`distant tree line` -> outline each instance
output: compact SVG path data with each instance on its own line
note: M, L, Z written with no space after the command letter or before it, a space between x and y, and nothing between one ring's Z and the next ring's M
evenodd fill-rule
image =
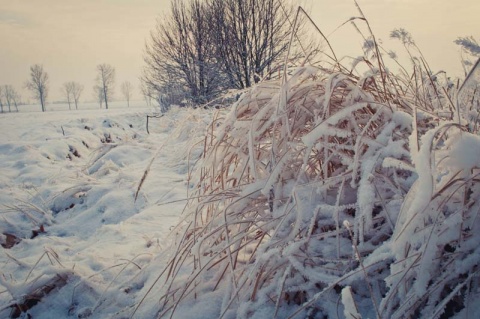
M180 104L185 101L196 105L208 102L227 90L248 88L265 77L269 77L275 70L275 66L281 63L285 56L292 30L294 9L290 2L282 0L171 0L171 12L164 19L159 19L145 48L144 60L145 64L142 79L147 94L152 98L170 104Z
M99 102L100 108L104 105L107 110L108 105L111 100L114 93L115 75L115 68L106 63L97 65L97 75L93 89L95 99ZM49 91L49 76L41 64L35 64L30 67L30 77L25 83L24 87L32 93L34 99L39 102L43 112L45 112ZM18 105L22 104L20 94L14 89L12 85L0 85L0 112L12 112L13 107L18 113ZM61 93L71 111L73 103L77 110L80 98L84 90L84 85L74 81L64 82L61 88ZM126 81L121 84L121 91L129 108L134 88L130 82ZM147 105L150 105L150 99L143 85L140 89L145 98Z

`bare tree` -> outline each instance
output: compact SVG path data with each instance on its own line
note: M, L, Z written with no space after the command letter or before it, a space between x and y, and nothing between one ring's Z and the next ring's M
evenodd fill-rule
M101 88L103 96L105 103L106 109L108 109L108 103L112 96L114 91L115 73L115 69L111 65L107 64L101 64L97 66L98 74L96 80L97 86Z
M15 92L14 88L10 85L4 85L4 87L3 92L6 103L6 104L8 107L8 111L11 112L11 107L13 103L13 96L15 93Z
M12 108L13 105L18 113L18 105L20 102L20 96L13 86L11 85L2 85L4 86L0 86L0 112L4 113L4 106L8 106L8 111L11 112Z
M168 103L186 98L196 104L207 102L218 96L220 92L230 89L242 89L247 88L273 73L274 66L283 64L291 35L295 11L293 6L288 0L172 0L170 15L158 21L155 30L151 32L151 38L146 46L144 60L146 65L143 71L142 80L151 92L155 92L154 97L165 96ZM300 33L296 28L297 39Z
M61 90L67 100L68 106L69 106L69 110L71 110L71 101L73 97L72 96L72 87L71 83L73 82L66 82L62 87L62 89Z
M248 87L256 83L270 72L274 64L278 63L287 49L292 28L289 22L293 21L294 9L292 5L288 5L285 0L211 0L214 14L213 23L217 41L216 50L216 56L221 62L224 71L228 77L230 87L241 89Z
M71 82L72 90L72 95L75 103L75 107L78 111L78 102L80 98L82 91L83 93L84 86L76 82Z
M18 106L20 103L21 97L19 93L12 87L12 91L11 98L14 106L16 110L17 113L18 111Z
M178 103L186 99L195 104L202 104L216 96L221 90L222 76L219 72L217 60L213 53L214 35L211 29L211 10L206 2L198 0L184 0L180 1L172 1L170 15L161 20L159 19L155 30L151 32L151 40L146 46L144 59L146 64L142 79L147 86L150 92L154 92L155 100L159 96L165 96L168 103Z
M128 107L129 107L129 103L132 95L133 90L133 86L132 85L129 81L126 81L121 84L121 90L127 102Z
M101 109L103 104L103 103L105 100L103 88L97 85L95 85L94 88L94 96L97 101L97 103L98 101Z
M75 107L78 111L78 103L80 96L83 91L84 87L80 84L76 82L71 81L71 82L65 82L62 88L62 92L65 96L69 105L69 109L71 109L71 103L72 101L75 103Z
M11 106L15 106L17 113L18 111L18 104L20 96L19 95L16 91L12 85L4 85L3 88L3 96L7 106L8 106L9 112L11 112Z
M47 111L46 110L46 100L48 96L48 83L49 77L47 73L43 70L43 66L37 64L30 67L30 77L31 77L30 81L27 81L25 87L31 91L36 99L40 102L43 112Z

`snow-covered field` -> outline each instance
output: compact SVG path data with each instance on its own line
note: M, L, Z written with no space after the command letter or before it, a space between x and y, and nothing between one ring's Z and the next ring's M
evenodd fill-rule
M464 99L457 99L455 112L451 111L452 96L433 81L424 81L424 92L410 91L390 96L396 87L367 86L373 75L367 73L364 78L314 67L300 67L285 81L269 80L244 93L235 104L219 111L173 108L165 116L151 120L151 135L146 134L145 119L152 109L139 107L0 114L0 318L226 318L369 318L480 318L480 217L480 137L477 88L468 84Z
M80 101L78 104L78 108L77 110L73 101L70 106L65 102L57 102L47 103L46 108L47 112L58 111L64 111L68 112L92 110L99 111L105 108L104 102L101 108L98 102L94 102ZM37 104L26 104L18 106L19 112L41 112L41 106ZM120 109L127 108L127 101L116 100L109 102L109 109ZM143 100L131 100L129 108L133 109L142 108L147 108L147 103ZM13 107L11 111L16 111ZM7 108L4 109L7 111Z
M0 318L16 317L33 318L120 318L129 317L133 307L143 295L135 293L141 288L132 284L142 268L155 257L158 269L162 269L160 253L167 246L169 229L177 223L184 207L187 188L188 155L197 157L201 149L191 149L201 137L211 115L209 111L194 112L174 109L167 118L151 119L149 136L145 128L146 114L151 114L152 109L139 107L69 111L25 112L0 114L0 242L4 246L0 250ZM135 195L147 167L149 171L135 201Z

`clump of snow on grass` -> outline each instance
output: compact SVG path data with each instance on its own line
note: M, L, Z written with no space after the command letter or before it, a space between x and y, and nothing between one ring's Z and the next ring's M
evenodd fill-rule
M480 137L466 132L461 133L449 143L450 149L449 156L447 161L449 165L456 168L461 169L468 171L476 167L480 167Z
M352 295L351 287L347 286L342 289L341 295L342 297L342 303L344 307L344 314L346 319L361 319L362 317L358 312L355 302Z

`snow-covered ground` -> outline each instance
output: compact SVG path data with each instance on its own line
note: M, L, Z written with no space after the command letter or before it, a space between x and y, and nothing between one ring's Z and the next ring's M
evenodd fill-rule
M146 114L151 114L152 109L138 106L129 108L93 109L76 111L24 112L0 115L0 242L3 246L0 250L0 318L16 317L29 318L128 318L142 294L136 293L143 287L133 284L144 266L154 258L160 270L162 259L159 255L167 243L169 231L177 222L182 212L187 191L188 157L198 156L202 149L194 146L201 138L211 115L210 111L174 110L164 117L151 120L149 136L145 128ZM135 201L135 195L147 168L148 173Z
M418 98L398 97L407 101L387 108L368 91L361 91L364 79L357 80L350 74L322 74L323 70L307 67L298 69L284 85L274 81L263 83L244 94L234 105L215 113L202 109L171 109L165 116L151 120L150 135L145 130L146 115L153 111L145 107L113 107L109 110L94 109L0 114L0 318L148 318L168 317L185 319L238 318L362 318L480 318L479 246L480 222L480 143L477 111L465 112L459 106L458 118L441 118L450 105L430 98L429 112L404 107Z
M100 108L99 102L85 101L79 101L77 110L73 101L70 106L65 102L55 102L47 103L46 108L47 112L56 111L65 111L70 112L78 110L78 111L95 110L105 109L105 105L104 102ZM27 104L18 106L18 110L21 112L41 112L41 107L37 104ZM120 109L127 108L127 101L116 100L109 102L109 109ZM129 104L129 108L145 108L148 106L144 100L132 100ZM12 107L11 110L15 112L15 108ZM4 109L6 111L9 109L5 106Z

